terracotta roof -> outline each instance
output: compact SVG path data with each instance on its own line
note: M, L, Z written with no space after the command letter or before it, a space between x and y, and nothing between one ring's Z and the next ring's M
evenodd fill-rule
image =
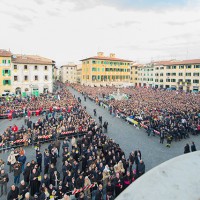
M200 59L193 59L189 60L174 60L164 61L152 62L156 65L165 65L163 66L168 65L179 65L194 64L200 64Z
M12 57L12 61L13 63L24 64L44 64L51 65L55 63L56 62L50 59L46 58L36 55L28 55L14 54Z
M0 56L3 57L11 57L12 53L11 55L11 52L3 49L0 49Z
M114 58L102 56L103 57L97 56L93 56L95 57L91 57L80 60L81 61L83 61L91 59L104 60L116 61L129 62L134 62L132 61L118 58Z

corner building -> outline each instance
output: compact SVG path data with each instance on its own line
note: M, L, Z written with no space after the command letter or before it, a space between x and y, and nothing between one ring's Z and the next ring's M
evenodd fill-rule
M55 65L55 61L54 61L50 59L35 55L19 55L16 54L12 55L12 89L15 94L20 94L23 96L32 95L37 96L41 93L52 92L53 88L53 69Z
M97 56L90 57L85 59L80 60L82 61L82 84L86 85L95 86L117 85L121 85L125 83L130 83L130 68L132 61L118 58L115 57L115 54L111 53L110 56L106 57L103 52L99 52L98 51Z
M5 51L7 50L0 49L0 95L5 92L12 92L11 79L11 55L12 55L10 51Z

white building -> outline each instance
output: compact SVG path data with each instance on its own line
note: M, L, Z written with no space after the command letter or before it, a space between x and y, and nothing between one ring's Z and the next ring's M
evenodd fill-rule
M76 65L73 63L68 63L70 64L61 66L60 70L61 72L61 80L64 84L65 82L72 83L76 83L77 81L77 65Z
M53 68L55 64L55 61L42 57L34 55L13 55L12 58L11 77L12 75L12 91L16 93L17 94L22 94L22 96L24 96L32 94L37 96L39 93L50 92L51 94L53 87Z
M139 86L155 87L154 86L154 66L150 63L151 64L143 65L139 66L138 69L138 76L137 81Z

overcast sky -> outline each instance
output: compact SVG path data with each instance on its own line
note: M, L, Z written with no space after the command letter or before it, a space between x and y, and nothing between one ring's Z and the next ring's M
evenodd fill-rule
M78 63L80 59L87 57L96 55L96 51L103 51L107 55L111 52L116 53L117 57L129 59L139 62L147 62L153 60L160 60L174 58L179 59L200 58L200 0L8 0L0 0L0 49L10 49L14 53L31 54L35 54L47 57L53 59L60 65L70 62Z

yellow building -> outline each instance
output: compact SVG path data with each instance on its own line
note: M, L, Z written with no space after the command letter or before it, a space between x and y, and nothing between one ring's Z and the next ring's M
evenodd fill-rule
M193 59L191 60L187 60L177 61L179 60L163 61L154 63L155 81L155 86L158 87L179 89L186 91L195 92L199 92L200 90L200 59Z
M0 94L1 96L3 92L11 92L12 88L11 87L11 52L9 51L4 50L0 49Z
M142 68L143 65L136 63L135 63L131 65L130 70L130 82L135 86L139 85L138 84L138 71L141 67Z
M104 56L104 52L100 52L96 55L98 56L91 57L84 59L80 60L82 61L82 84L94 86L107 85L121 85L124 83L130 83L130 68L132 61L118 58L115 57L115 54L111 53L109 57Z

